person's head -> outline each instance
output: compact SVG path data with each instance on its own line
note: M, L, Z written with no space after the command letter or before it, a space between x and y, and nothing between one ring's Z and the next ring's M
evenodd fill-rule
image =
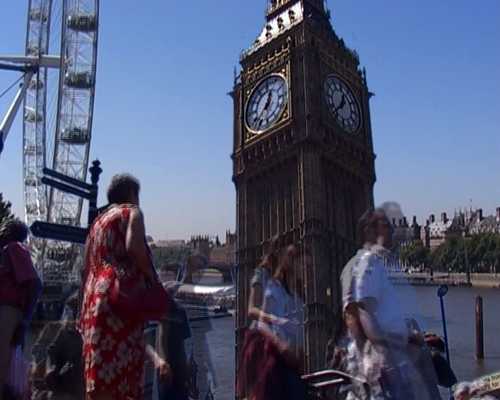
M292 274L295 267L298 255L298 251L297 247L293 244L291 244L284 249L281 255L277 269L274 274L274 277L278 279L288 288L290 283L293 282L288 282L289 278Z
M129 174L118 174L113 177L107 191L107 196L109 204L123 204L128 203L132 204L139 205L139 201L140 183L136 178Z
M17 219L10 218L3 222L0 227L0 246L4 247L3 246L9 243L14 242L23 242L27 239L29 232L27 225L23 222Z
M361 325L359 317L359 311L355 305L351 304L346 307L344 311L344 321L347 332L350 337L355 340L360 340L364 338L364 334Z
M282 259L282 265L288 272L292 270L292 269L296 267L296 264L297 258L299 254L298 250L295 244L291 244L285 248L284 253Z
M269 269L271 272L275 270L277 266L278 262L279 244L279 236L277 235L265 244L264 249L264 254L260 263L259 266L260 267Z
M369 244L378 244L389 249L392 245L393 228L383 209L378 208L376 209L370 209L363 214L358 223L358 237L362 245Z

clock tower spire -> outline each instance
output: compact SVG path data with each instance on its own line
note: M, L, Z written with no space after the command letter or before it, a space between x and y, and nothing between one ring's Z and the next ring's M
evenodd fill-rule
M303 9L318 13L324 15L322 16L327 16L327 11L323 0L268 0L267 19L269 20L282 12L288 8L291 8L294 4L300 3Z

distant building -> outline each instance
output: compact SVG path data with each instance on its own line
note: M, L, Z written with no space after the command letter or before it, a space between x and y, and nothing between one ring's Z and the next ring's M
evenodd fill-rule
M184 247L188 247L186 241L184 240L161 240L154 242L154 244L157 248L173 248Z
M224 244L220 244L220 242L216 241L216 245L211 248L210 253L209 262L215 264L221 265L234 266L236 262L236 235L227 230L226 235L226 239Z
M424 243L431 249L431 251L438 247L446 240L448 231L453 224L453 220L449 219L446 212L442 212L440 220L436 220L434 214L430 216L428 224L426 226L426 232L425 232L427 236Z
M479 209L471 216L471 220L469 222L468 230L469 234L494 233L500 233L500 206L496 210L496 215L492 215L484 217L483 214L483 210Z
M154 243L152 247L156 254L161 254L167 264L182 264L186 259L189 254L201 254L207 258L209 265L230 268L234 267L236 260L236 235L228 230L226 234L225 242L222 244L218 236L212 237L208 235L192 235L189 241L181 240L159 240Z
M444 211L439 221L436 220L434 214L431 214L425 225L420 228L420 238L425 245L432 251L445 242L447 238L465 235L474 235L484 233L493 233L500 234L500 207L497 207L495 215L484 217L482 209L468 210L455 212L453 219L449 219Z
M192 236L190 241L189 244L190 248L196 253L204 255L207 259L211 256L210 255L211 247L213 246L213 242L208 235L202 236L204 235L200 235L196 236Z

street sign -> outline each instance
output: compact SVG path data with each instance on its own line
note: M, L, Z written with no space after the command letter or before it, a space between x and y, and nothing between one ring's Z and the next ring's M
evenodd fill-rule
M50 177L54 178L59 181L60 181L69 185L75 186L86 191L90 191L94 189L94 186L83 181L81 181L75 178L70 177L54 170L47 168L43 168L43 174Z
M84 228L77 227L66 225L56 224L38 221L32 224L30 228L31 231L34 236L39 238L63 241L81 244L85 244L86 239L88 230Z
M72 194L81 197L85 199L90 200L93 196L92 192L87 191L71 185L57 181L53 179L45 177L42 177L41 181L42 183L64 192Z

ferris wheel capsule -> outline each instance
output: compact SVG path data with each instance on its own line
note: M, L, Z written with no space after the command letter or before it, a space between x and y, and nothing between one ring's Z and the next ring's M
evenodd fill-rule
M68 16L67 24L69 28L76 31L87 32L94 32L97 28L97 19L95 14L86 14L81 13L77 14L73 14Z

